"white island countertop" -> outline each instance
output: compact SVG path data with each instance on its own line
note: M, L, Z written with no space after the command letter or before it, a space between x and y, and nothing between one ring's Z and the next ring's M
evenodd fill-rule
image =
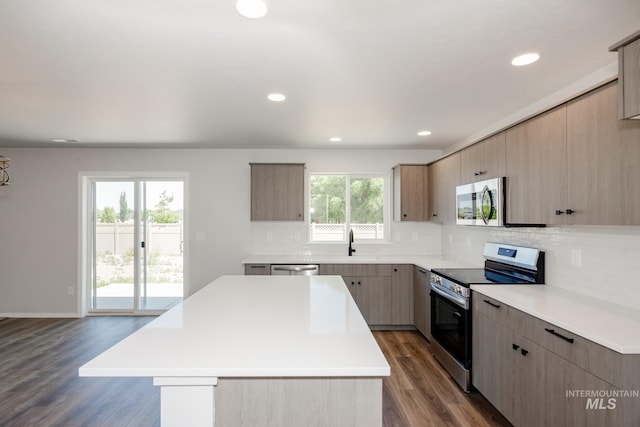
M389 366L343 281L339 276L222 276L158 318L78 369L81 376L220 377L378 377L391 375Z
M502 302L508 305L601 345L622 354L640 354L640 311L569 291L555 286L543 285L472 285L471 289Z

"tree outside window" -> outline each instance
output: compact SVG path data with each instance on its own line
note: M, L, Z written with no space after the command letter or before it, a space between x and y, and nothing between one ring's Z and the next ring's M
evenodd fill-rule
M310 240L318 242L346 242L349 229L353 229L355 240L385 240L385 176L323 175L310 175Z

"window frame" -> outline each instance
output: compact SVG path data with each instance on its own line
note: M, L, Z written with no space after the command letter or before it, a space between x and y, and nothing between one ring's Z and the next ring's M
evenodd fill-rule
M391 230L391 217L390 219L392 205L391 182L391 172L373 172L362 173L358 172L315 172L307 171L306 182L306 202L305 207L307 239L308 244L330 245L341 244L348 244L348 231L343 240L322 241L318 240L312 240L311 230L311 176L346 176L345 192L345 220L346 230L349 230L351 222L351 199L350 188L352 179L365 178L379 178L383 179L383 238L379 239L357 239L357 235L353 240L359 244L387 244L390 242Z

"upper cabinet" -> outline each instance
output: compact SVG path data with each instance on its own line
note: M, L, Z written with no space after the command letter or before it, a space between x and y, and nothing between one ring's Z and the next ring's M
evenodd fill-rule
M616 113L617 101L617 87L615 83L600 88L569 103L567 107L568 206L574 211L566 219L571 224L628 225L640 225L640 135L640 121L618 120Z
M564 224L567 210L567 174L566 138L567 134L566 119L566 108L563 106L537 116L506 131L506 165L507 187L506 195L507 209L507 222L511 224Z
M304 164L263 164L251 163L251 221L304 221Z
M619 64L618 71L619 88L618 115L619 119L640 119L640 30L610 47L609 51L617 51Z
M427 193L428 189L428 170L426 165L407 165L404 164L393 167L393 182L394 190L393 194L394 202L394 221L427 221L429 218Z
M461 176L460 177L461 183L465 184L483 180L505 176L505 132L501 132L480 142L463 149L460 153Z
M456 186L460 184L460 151L429 165L428 170L429 181L428 184L429 209L432 221L440 222L444 224L455 224L456 219L455 204L455 194Z

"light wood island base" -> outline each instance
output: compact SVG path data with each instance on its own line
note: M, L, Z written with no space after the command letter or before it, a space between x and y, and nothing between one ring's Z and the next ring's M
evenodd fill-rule
M276 426L280 427L319 426L382 427L382 378L331 378L154 378L154 385L161 387L161 422L163 427L177 427L187 425L191 427L239 427Z
M347 426L378 427L382 426L382 378L377 378L226 378L220 379L216 390L216 405L215 427L270 426L294 427L301 426Z

